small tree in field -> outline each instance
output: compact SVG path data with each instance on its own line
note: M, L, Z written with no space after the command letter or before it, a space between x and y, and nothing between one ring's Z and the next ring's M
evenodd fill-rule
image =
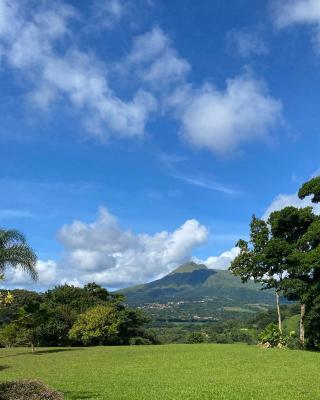
M18 319L12 323L17 329L18 334L17 337L18 342L28 344L31 346L31 349L33 353L41 337L41 330L43 323L47 320L47 315L46 310L42 308L41 303L34 301L21 308Z

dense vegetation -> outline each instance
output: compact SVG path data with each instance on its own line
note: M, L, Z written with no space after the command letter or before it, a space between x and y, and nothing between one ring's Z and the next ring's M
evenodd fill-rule
M209 323L204 322L192 323L171 322L167 323L160 321L154 321L151 323L152 329L160 343L197 343L201 342L212 343L237 343L241 342L249 344L259 344L261 334L268 325L275 325L277 322L276 310L271 308L268 310L254 314L242 315L242 318L236 318ZM299 331L299 304L293 304L291 305L284 305L282 310L283 320L283 334L288 337L293 331L297 334ZM300 346L292 341L289 347L296 348Z
M92 399L97 400L168 400L181 399L192 400L196 399L209 400L246 400L250 399L261 400L269 399L280 400L290 400L294 399L305 400L320 398L319 371L320 354L313 352L295 351L271 349L267 350L253 346L233 344L234 345L196 344L194 345L93 347L87 348L61 348L43 349L33 354L26 349L1 349L0 368L0 381L22 379L40 379L64 394L66 400Z
M154 337L142 327L149 319L139 310L133 310L125 306L123 296L112 293L98 285L91 283L82 288L65 285L57 287L42 294L21 290L12 291L12 303L0 306L0 344L7 347L24 345L39 346L95 345L114 345L134 343L150 344L155 342Z

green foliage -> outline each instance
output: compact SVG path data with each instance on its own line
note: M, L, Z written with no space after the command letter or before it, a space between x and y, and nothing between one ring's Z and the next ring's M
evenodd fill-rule
M282 335L277 325L273 324L269 324L259 335L259 339L262 344L270 344L271 347L275 347L283 343L282 336Z
M0 273L1 275L5 273L8 267L21 269L25 271L35 280L37 279L37 274L36 267L37 256L31 248L27 243L25 238L23 234L15 230L8 230L0 229Z
M39 293L20 289L16 289L9 291L12 297L12 301L8 304L4 305L0 303L0 327L13 321L17 319L21 308L34 301L37 302L42 302L42 297ZM7 295L7 290L0 290L0 297L3 297Z
M80 315L69 332L69 338L76 343L82 344L86 346L91 345L107 345L132 344L132 338L141 338L143 337L148 344L153 342L151 336L144 338L144 331L142 327L149 319L140 311L127 310L123 309L119 310L115 305L98 305L89 309Z
M139 337L139 336L137 337L133 337L129 339L129 345L150 345L155 343L153 341L149 339L144 337Z
M299 338L293 331L292 333L287 336L285 340L286 346L288 349L293 350L303 350L304 348L304 347Z
M123 299L117 295L113 295L109 291L94 283L90 283L82 288L66 285L58 286L53 289L46 292L43 296L43 303L48 315L48 319L43 327L43 337L45 338L44 345L59 345L64 346L71 343L68 336L69 332L79 315L95 305L116 304L119 308L123 307L122 303Z
M278 295L281 291L287 299L301 302L301 310L306 309L306 320L303 311L301 315L301 324L300 339L304 344L306 332L308 345L317 348L319 340L317 336L317 329L320 325L320 311L315 300L320 294L320 217L315 215L311 207L300 208L286 207L281 210L272 212L267 222L258 220L254 215L250 226L251 230L250 242L239 240L240 253L232 263L230 269L232 273L241 277L244 282L250 279L261 282L268 288L274 287ZM320 176L304 184L299 191L299 197L304 198L309 195L313 196L312 201L316 203L320 201ZM305 322L309 325L304 330Z
M35 346L39 344L42 336L42 327L47 319L47 315L46 311L39 302L33 301L22 307L19 314L18 319L13 322L17 329L18 334L17 341L24 344L30 345L33 351L34 351Z
M18 329L16 325L12 323L9 324L4 326L0 331L0 345L4 347L13 347L17 345L19 345L18 340L18 333L19 335Z
M63 400L64 396L60 393L52 389L48 386L38 381L23 380L21 381L15 381L3 383L0 383L0 400Z
M85 345L99 345L116 344L118 340L120 322L116 307L99 305L89 309L79 316L69 333L69 338L74 341L82 343Z
M187 343L192 344L198 343L202 343L206 342L208 338L207 335L203 332L193 332L191 333L190 333L187 339Z
M298 193L299 199L303 199L308 196L312 196L312 202L315 203L319 203L320 201L320 176L318 176L303 184Z

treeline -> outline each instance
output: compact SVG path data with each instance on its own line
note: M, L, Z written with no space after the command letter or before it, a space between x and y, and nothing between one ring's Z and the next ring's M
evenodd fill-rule
M74 346L107 345L150 344L158 343L154 336L145 326L149 322L149 318L142 312L136 309L131 309L126 306L122 295L111 293L106 289L94 283L90 283L82 288L67 285L59 286L42 294L24 290L14 290L10 292L11 300L0 305L0 345L5 347L29 345L33 348L37 346Z

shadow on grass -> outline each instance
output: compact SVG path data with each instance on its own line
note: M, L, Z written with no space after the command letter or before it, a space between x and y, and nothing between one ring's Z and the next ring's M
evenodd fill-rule
M68 396L68 399L73 400L93 400L99 397L99 395L98 393L88 392L78 391L80 392L75 392L68 391L63 393Z
M22 352L14 354L10 354L5 356L0 356L0 359L5 358L15 357L25 355L40 356L44 354L50 354L63 352L76 351L81 351L85 349L83 348L54 348L56 349L37 350L33 353L32 354L31 350L27 352Z
M83 348L54 348L56 349L38 350L37 350L33 353L30 354L37 355L48 354L64 352L75 351L81 351L85 349Z
M0 373L3 369L4 370L8 368L10 368L10 366L6 365L0 365Z

